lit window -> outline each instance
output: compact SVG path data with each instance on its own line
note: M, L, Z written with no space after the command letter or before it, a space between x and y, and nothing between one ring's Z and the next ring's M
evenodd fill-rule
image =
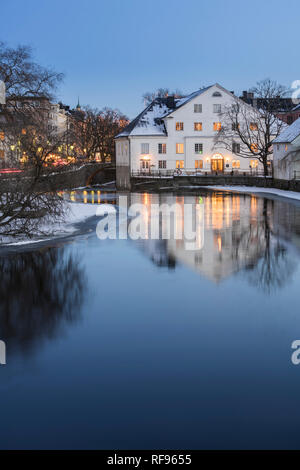
M240 144L235 142L233 142L232 145L232 152L236 154L240 153Z
M195 153L199 154L203 154L203 144L201 143L196 143L195 146Z
M233 160L232 163L232 168L240 168L240 160Z
M203 160L195 160L195 169L202 169L203 167Z
M221 122L214 122L213 125L213 130L216 131L220 131L222 126L221 127Z
M285 151L289 150L288 149L288 145L286 143L285 145Z
M197 113L202 113L202 104L194 104L194 112Z
M184 160L176 160L176 167L177 169L182 168L184 168Z
M176 131L183 131L184 127L184 123L182 122L176 122Z
M257 123L253 122L251 122L250 125L250 130L252 131L256 131L258 130L258 126Z
M158 168L161 169L166 169L166 160L159 160L158 163Z
M213 112L216 113L221 113L221 104L213 104Z
M177 143L176 146L176 153L179 154L183 154L184 152L184 144L182 143Z
M141 154L149 154L149 143L142 143L141 146ZM123 144L122 146L122 154L123 152Z
M251 144L251 148L252 152L257 153L258 149L258 147L256 143L252 143L254 144Z
M2 131L0 131L0 139L2 142L5 138L5 133Z
M0 150L0 158L2 158L3 159L5 155L4 152L4 150Z
M27 132L25 128L22 129L22 134L25 135L26 135Z
M164 143L159 143L158 146L158 153L161 154L166 154L166 144Z
M258 164L258 160L251 160L250 163L251 168L257 168Z
M194 122L194 130L197 131L202 131L202 122Z

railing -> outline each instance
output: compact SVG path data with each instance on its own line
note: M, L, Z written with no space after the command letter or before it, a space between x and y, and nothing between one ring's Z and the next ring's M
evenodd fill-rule
M212 176L242 176L265 177L264 170L252 169L243 170L237 169L227 170L229 169L224 169L224 171L216 171L200 169L185 169L180 169L170 170L165 169L155 170L149 169L132 171L131 174L132 177L149 177L147 178L155 177L162 178L166 177L171 178L175 176L197 176L201 177ZM272 176L272 172L270 168L267 176L270 177ZM300 178L300 171L299 174L299 180Z
M300 180L300 171L294 171L294 180Z

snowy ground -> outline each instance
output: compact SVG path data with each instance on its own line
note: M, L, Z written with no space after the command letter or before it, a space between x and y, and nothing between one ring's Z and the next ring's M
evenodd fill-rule
M300 193L292 191L281 190L274 188L253 187L241 186L200 186L203 188L208 188L218 190L234 192L252 193L256 193L274 195L281 197L288 198L300 201Z
M43 235L36 235L31 238L21 239L16 239L12 237L5 237L1 242L2 245L17 246L42 242L75 234L78 230L77 224L83 223L88 219L92 217L104 215L115 211L115 209L112 205L106 204L97 205L80 203L65 202L65 214L58 220L53 223L41 223L40 229L43 233Z

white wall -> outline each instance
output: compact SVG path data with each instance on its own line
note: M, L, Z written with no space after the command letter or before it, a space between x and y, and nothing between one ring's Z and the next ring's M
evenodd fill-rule
M296 157L295 152L296 149L300 149L298 145L292 145L297 142L296 141L292 144L281 143L274 144L273 149L274 173L274 178L289 180L294 179L296 170L299 179L300 176L300 161L295 161L295 158L300 158L300 154Z

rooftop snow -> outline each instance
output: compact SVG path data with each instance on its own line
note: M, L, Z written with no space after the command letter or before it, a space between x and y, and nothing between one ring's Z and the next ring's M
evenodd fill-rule
M292 143L300 134L300 118L298 118L295 122L286 128L273 142L276 143Z
M211 87L207 87L196 91L187 96L180 99L174 99L175 108L169 108L166 103L168 98L157 98L139 115L133 120L129 124L121 133L116 136L118 138L120 137L144 135L167 135L163 121L159 122L159 120L167 116L191 100Z

